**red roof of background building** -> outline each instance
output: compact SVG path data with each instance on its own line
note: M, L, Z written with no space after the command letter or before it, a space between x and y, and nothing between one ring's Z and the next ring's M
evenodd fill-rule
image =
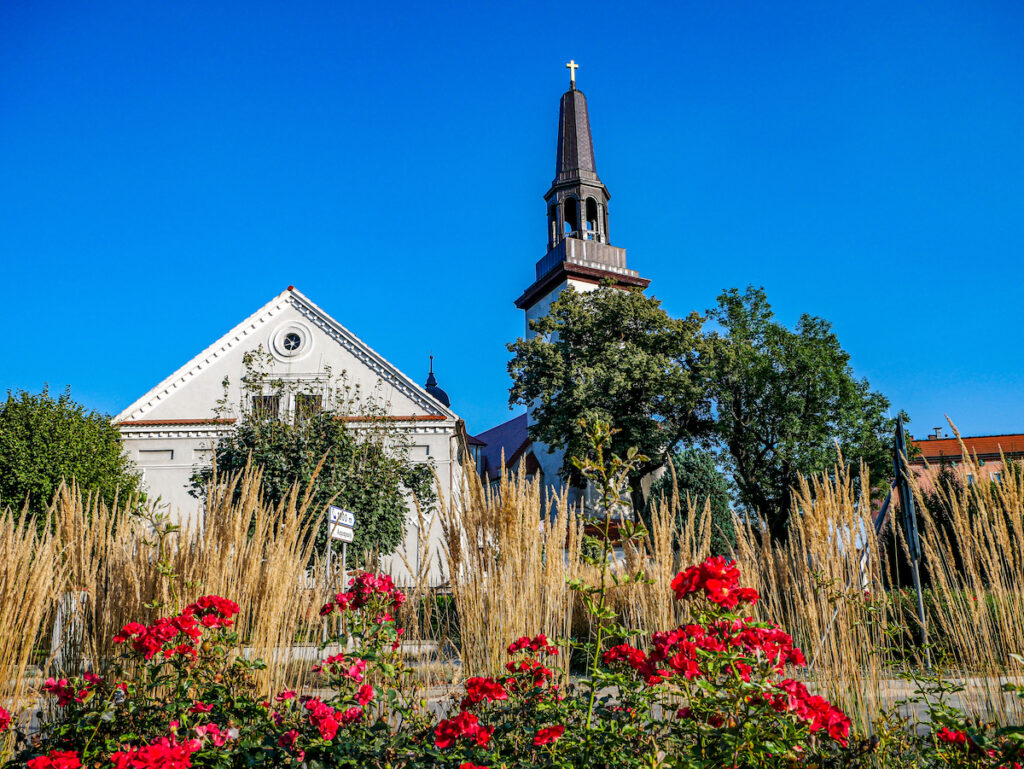
M209 425L232 424L236 421L234 418L202 418L196 419L183 418L179 419L160 419L128 420L115 423L115 426L124 426L128 427L137 426L168 426L191 425Z
M1008 456L1024 454L1024 434L1008 434L1004 435L963 437L962 441L969 454L981 458L998 458L1001 452ZM919 462L923 459L933 462L944 458L961 460L963 452L959 441L954 438L940 438L938 439L919 439L912 441L921 451L921 455L914 460Z

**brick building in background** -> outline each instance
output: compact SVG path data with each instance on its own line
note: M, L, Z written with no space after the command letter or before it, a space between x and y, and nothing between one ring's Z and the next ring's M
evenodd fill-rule
M999 480L1004 470L1004 460L1024 460L1024 434L1010 434L986 436L964 436L959 439L942 435L941 428L935 428L935 432L923 439L916 439L911 442L920 450L920 454L909 462L923 491L928 494L932 489L931 477L925 470L926 463L936 471L940 471L943 464L955 468L961 466L965 459L964 448L971 458L977 460L977 467L968 470L964 479L968 484L980 480ZM981 474L981 478L976 478L975 473Z

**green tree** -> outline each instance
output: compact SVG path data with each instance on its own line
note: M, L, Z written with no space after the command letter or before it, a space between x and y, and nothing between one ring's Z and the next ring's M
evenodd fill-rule
M357 519L352 552L374 551L380 555L390 555L403 541L407 511L407 493L412 493L422 506L431 507L435 499L433 473L428 465L410 462L405 452L388 447L383 437L386 432L358 435L332 412L322 412L297 425L256 413L246 418L228 435L217 442L214 450L217 474L230 473L243 469L247 463L263 468L262 485L265 499L276 504L287 497L296 482L302 490L308 487L321 460L323 464L314 482L309 513L312 517L321 516L328 504L335 504L354 513ZM192 495L202 498L213 475L213 465L197 469L192 478ZM326 545L326 526L318 528L316 552L323 552Z
M610 440L609 451L623 457L632 446L648 458L632 466L628 478L634 512L642 512L644 504L639 480L664 464L681 443L709 433L712 417L700 372L704 345L699 314L675 320L663 310L659 301L636 290L625 291L605 285L589 292L576 292L571 286L561 293L547 316L530 322L533 338L519 340L508 346L514 357L507 366L513 381L509 403L533 406L529 438L566 452L560 474L575 486L584 486L584 478L568 457L588 457L589 445L583 423L610 422L618 430Z
M733 518L730 508L730 494L728 481L716 466L713 456L707 452L692 448L674 453L671 458L671 466L652 484L644 517L645 523L650 526L653 509L664 498L672 498L673 482L678 493L677 525L682 526L689 514L688 499L699 512L709 503L711 521L711 554L716 555L729 555L737 543Z
M109 506L119 494L124 499L140 490L140 475L123 451L121 436L107 415L86 409L72 400L69 387L56 400L45 386L40 394L31 394L25 391L8 392L7 400L0 406L0 505L19 508L27 502L29 512L37 517L45 511L63 481L76 481L84 491L98 494Z
M314 381L297 382L274 376L273 358L259 349L246 356L242 388L243 402L234 406L228 402L228 381L219 412L237 414L238 420L231 431L214 444L216 475L225 475L244 469L248 463L262 468L262 486L265 499L276 504L287 497L295 483L303 490L312 485L309 516L320 517L331 503L355 513L357 521L351 552L372 551L382 556L391 554L403 542L410 494L427 514L436 504L435 479L431 465L411 461L408 443L372 398L364 399L352 388L334 381L329 370ZM286 421L278 411L252 407L252 395L265 396L268 391L286 401L284 394L305 394L306 390L315 391L319 406ZM191 495L201 499L214 475L214 465L197 468L191 479ZM324 552L327 540L326 525L317 528L316 553Z
M720 327L711 336L713 364L708 367L708 393L714 402L721 461L730 470L742 506L765 517L772 536L784 539L792 504L792 491L801 475L832 471L841 453L845 462L865 461L875 485L892 478L891 441L896 419L887 417L890 402L864 379L857 379L828 321L804 314L792 331L776 321L763 289L749 286L744 294L733 288L721 294L708 317Z

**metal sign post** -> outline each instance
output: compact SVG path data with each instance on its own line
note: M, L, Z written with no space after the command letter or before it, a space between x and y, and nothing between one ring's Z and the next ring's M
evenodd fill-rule
M333 505L328 508L327 540L326 577L336 587L332 565L333 545L333 540L340 540L342 544L341 585L344 591L347 574L347 544L354 542L354 535L355 517L353 513ZM327 641L328 630L326 622L323 631L323 642Z
M330 539L336 539L342 541L342 590L345 586L347 574L347 544L352 543L354 538L355 515L351 512L335 506L330 506L328 510L329 530Z

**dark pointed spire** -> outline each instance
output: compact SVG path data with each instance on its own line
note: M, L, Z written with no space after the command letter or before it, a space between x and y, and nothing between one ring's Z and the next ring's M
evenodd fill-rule
M581 91L571 89L561 96L558 131L555 183L579 179L598 180L596 169L586 98Z
M593 241L608 244L608 228L607 205L611 195L597 175L586 96L575 87L575 62L571 61L567 66L572 74L570 89L562 95L560 102L556 157L556 175L545 197L548 205L548 249L553 249L567 237Z
M595 284L608 279L621 288L646 288L650 281L627 267L625 249L611 245L609 234L609 191L597 176L587 102L583 93L576 88L575 77L577 64L570 59L570 89L561 96L559 112L555 178L545 196L548 231L547 253L536 263L536 280L516 301L516 306L526 311L528 320L535 306L546 299L549 303L566 284Z

